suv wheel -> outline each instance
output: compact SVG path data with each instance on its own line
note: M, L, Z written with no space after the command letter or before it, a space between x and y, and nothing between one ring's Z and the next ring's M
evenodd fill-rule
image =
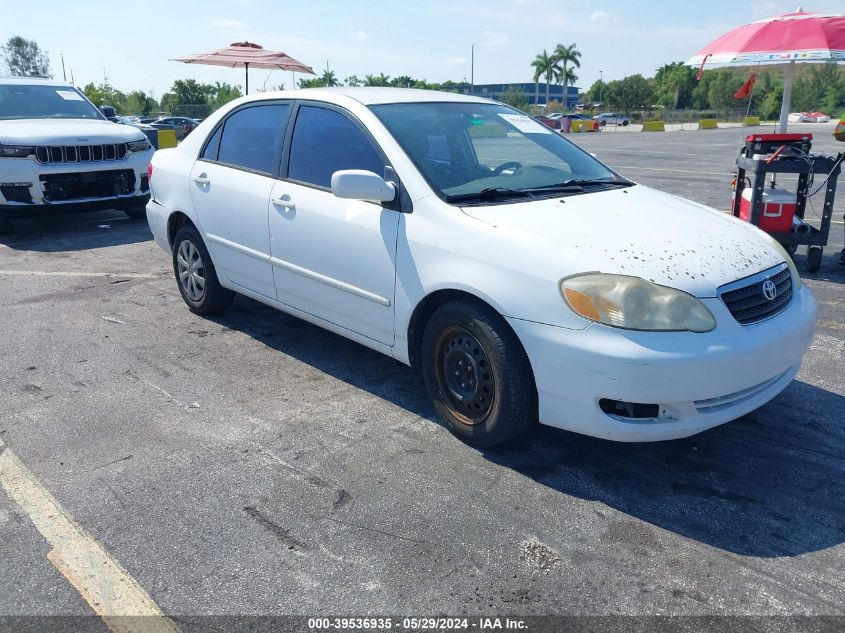
M205 315L215 314L223 311L230 305L234 297L233 292L221 286L209 254L197 230L192 225L186 224L179 229L173 240L173 267L179 290L185 302L193 312Z
M466 300L457 300L446 303L436 310L427 323L423 336L421 353L422 369L427 391L437 412L446 423L451 432L467 443L481 447L489 447L510 441L528 430L537 420L537 400L535 383L528 359L516 336L502 317L486 305Z

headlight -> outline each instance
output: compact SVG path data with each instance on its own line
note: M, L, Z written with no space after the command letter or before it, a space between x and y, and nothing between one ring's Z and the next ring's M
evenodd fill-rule
M587 273L566 278L560 281L560 290L566 302L573 311L587 319L615 327L637 330L709 332L716 324L714 317L701 301L684 292L655 284L638 277L597 273Z
M35 155L35 148L30 146L0 145L0 157L5 157L26 158Z
M134 141L128 143L128 149L133 152L142 152L148 150L151 146L147 138L142 140Z
M791 271L793 280L793 291L797 291L802 287L803 283L793 260L789 254L778 241L766 233L772 245L779 253L787 263Z

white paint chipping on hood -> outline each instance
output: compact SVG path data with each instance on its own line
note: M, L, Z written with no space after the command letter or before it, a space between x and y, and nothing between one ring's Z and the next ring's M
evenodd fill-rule
M103 120L63 119L16 119L12 120L0 120L0 144L13 145L70 145L120 143L130 142L146 138L142 132L136 128Z
M715 297L718 286L752 275L781 263L783 259L764 234L754 227L731 216L682 198L637 185L626 189L617 189L553 199L497 205L463 207L464 213L510 233L524 243L535 244L543 260L560 262L559 277L590 271L638 276L664 286L680 289L698 297Z

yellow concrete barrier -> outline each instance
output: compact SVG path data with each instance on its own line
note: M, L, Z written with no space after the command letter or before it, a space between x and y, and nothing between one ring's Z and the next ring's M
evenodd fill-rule
M743 126L760 126L760 116L746 116L743 120Z
M655 121L647 121L643 122L642 131L644 132L648 132L665 131L665 126L664 121L660 120Z
M718 119L701 119L699 122L699 129L718 129Z
M571 132L589 132L593 131L594 125L594 120L584 120L574 119L571 123Z
M176 135L175 130L158 130L158 149L171 148L177 146L177 139Z

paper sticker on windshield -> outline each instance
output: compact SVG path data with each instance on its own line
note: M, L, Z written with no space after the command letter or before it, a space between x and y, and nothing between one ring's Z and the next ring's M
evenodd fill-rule
M78 93L74 91L68 90L57 90L56 92L61 98L65 100L76 101L83 101L83 97Z
M497 115L512 125L518 130L523 133L538 134L549 134L553 131L546 126L541 124L527 115L509 114L500 113Z

